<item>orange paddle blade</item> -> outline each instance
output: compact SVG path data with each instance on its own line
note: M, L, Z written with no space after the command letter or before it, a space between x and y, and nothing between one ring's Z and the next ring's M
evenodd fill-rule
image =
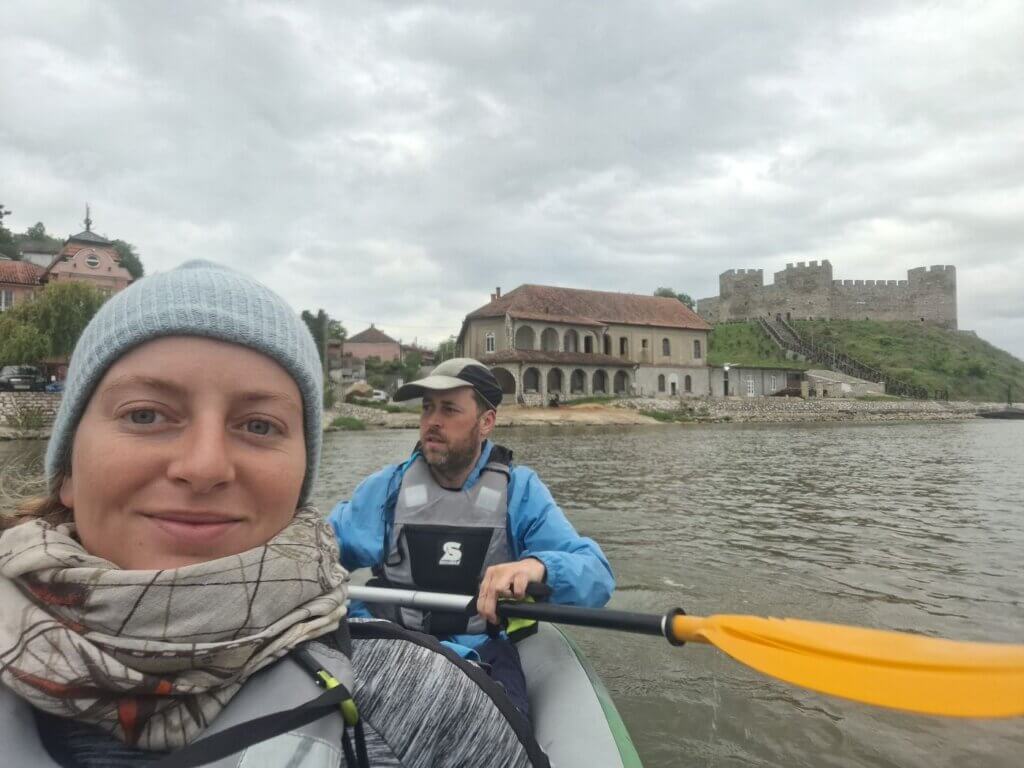
M671 618L671 630L676 640L708 643L755 670L803 687L865 703L926 714L965 717L1008 717L1024 715L1024 646L1019 645L952 641L902 633L799 620L733 615L695 617L683 615Z

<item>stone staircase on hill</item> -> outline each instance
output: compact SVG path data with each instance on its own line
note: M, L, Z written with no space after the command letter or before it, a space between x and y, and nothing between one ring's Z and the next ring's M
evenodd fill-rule
M835 350L822 347L808 341L795 330L790 323L780 317L772 320L762 317L758 321L764 331L781 350L788 351L838 372L861 379L874 382L884 382L888 394L919 399L928 399L928 389L888 375L883 372Z

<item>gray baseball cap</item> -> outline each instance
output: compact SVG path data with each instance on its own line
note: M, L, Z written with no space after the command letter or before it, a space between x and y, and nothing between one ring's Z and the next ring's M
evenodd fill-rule
M502 400L502 391L494 375L487 366L472 358L455 358L446 361L435 367L430 375L424 378L404 385L397 390L393 398L396 402L422 397L426 391L443 391L463 387L472 387L488 403L496 409Z

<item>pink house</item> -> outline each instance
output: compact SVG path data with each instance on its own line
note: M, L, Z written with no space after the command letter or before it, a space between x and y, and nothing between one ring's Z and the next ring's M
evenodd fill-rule
M132 276L120 263L118 255L111 242L91 231L91 220L86 218L86 230L70 237L47 269L43 278L43 282L63 282L71 280L90 284L109 296L123 289L132 282Z
M401 344L371 324L369 328L344 341L344 353L358 359L365 360L376 356L383 362L401 360Z

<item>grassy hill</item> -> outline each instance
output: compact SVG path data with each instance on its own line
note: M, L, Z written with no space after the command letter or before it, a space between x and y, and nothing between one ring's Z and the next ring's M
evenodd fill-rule
M970 333L946 331L932 326L914 323L867 321L794 321L793 325L802 336L820 346L830 347L888 374L927 388L931 392L948 389L950 399L1005 402L1008 385L1012 385L1014 402L1024 401L1024 362ZM726 362L744 365L801 367L806 368L815 366L788 361L755 322L717 325L710 336L709 364L720 365Z
M752 367L780 367L794 369L808 369L814 365L786 359L783 353L760 328L756 323L729 323L716 325L709 336L708 364L719 366L727 363L737 365Z
M1005 401L1008 385L1013 385L1014 400L1024 400L1024 362L972 334L945 330L928 325L906 322L848 321L801 321L792 323L800 334L820 345L832 346L852 357L897 377L928 388L932 393L937 389L948 389L951 399Z

